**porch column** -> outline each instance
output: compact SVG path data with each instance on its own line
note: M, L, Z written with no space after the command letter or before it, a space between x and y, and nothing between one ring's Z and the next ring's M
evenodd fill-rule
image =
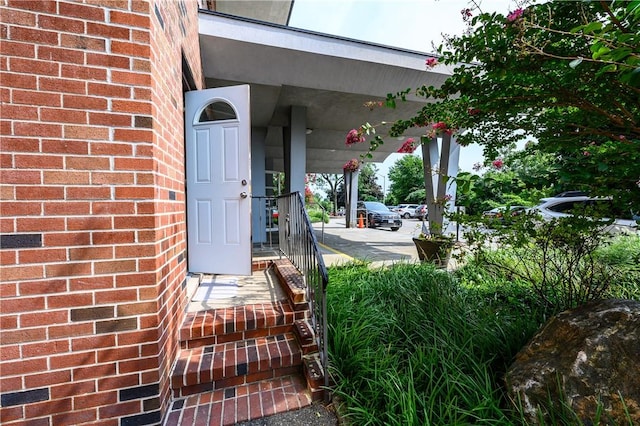
M352 172L344 171L345 199L346 203L345 210L345 219L347 228L353 228L357 226L357 203L359 195L358 194L358 186L359 170Z
M285 130L284 135L285 184L285 192L290 192L299 191L304 199L305 189L306 159L306 107L298 106L291 106L290 119L290 127Z
M456 178L459 170L460 146L457 141L455 136L451 136L451 140L449 148L449 158L447 170L447 174L449 177L446 193L451 197L448 206L449 213L456 213L457 208L456 204L457 182ZM454 234L456 231L456 223L447 220L444 225L447 234Z
M457 142L455 136L444 134L440 142L436 136L429 143L427 148L429 151L428 155L431 160L431 177L433 180L434 194L434 198L438 199L448 197L447 212L451 213L455 213L456 207L456 196L457 184L456 180L459 168L460 146ZM443 220L443 234L449 234L455 233L455 223L451 223L446 217ZM448 177L443 188L440 184L439 174L443 174ZM423 148L423 155L425 154L424 147Z
M251 135L251 177L252 211L251 218L252 224L252 243L263 243L267 241L266 234L267 219L268 219L265 202L266 190L265 167L265 149L266 129L256 128L252 128Z

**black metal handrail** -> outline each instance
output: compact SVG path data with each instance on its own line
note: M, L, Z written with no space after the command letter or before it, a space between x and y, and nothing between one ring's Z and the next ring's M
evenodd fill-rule
M305 208L302 196L298 191L278 197L277 201L279 216L279 246L280 250L302 274L306 285L307 299L310 304L312 315L311 321L315 334L320 356L320 360L323 370L325 388L329 385L327 342L327 315L326 290L328 283L328 275L311 222Z

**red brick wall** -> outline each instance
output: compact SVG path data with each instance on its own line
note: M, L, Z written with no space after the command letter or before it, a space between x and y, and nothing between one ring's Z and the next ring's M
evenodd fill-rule
M197 31L197 5L195 0L155 1L124 0L48 1L7 0L0 9L0 99L1 103L0 206L1 261L0 284L0 424L156 424L169 401L167 375L176 351L176 333L185 301L181 290L186 274L183 114L181 83L181 53L189 60L196 82L201 81Z
M160 329L162 333L159 337L160 363L160 376L163 381L161 392L163 402L169 402L168 380L171 366L178 349L177 326L181 323L185 302L181 287L184 282L186 263L186 220L184 184L185 180L184 131L182 80L182 54L187 58L196 83L203 81L200 59L196 2L157 1L152 14L156 19L151 38L151 62L153 111L155 136L154 155L159 178L156 183L159 193L157 204L159 258L157 264L162 273L159 291Z

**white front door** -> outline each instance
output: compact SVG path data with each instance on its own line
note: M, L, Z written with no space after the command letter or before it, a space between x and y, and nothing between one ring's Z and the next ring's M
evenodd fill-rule
M237 86L186 92L185 97L187 225L188 270L192 272L224 274L251 275L252 246L251 240L250 127L249 102L249 85Z

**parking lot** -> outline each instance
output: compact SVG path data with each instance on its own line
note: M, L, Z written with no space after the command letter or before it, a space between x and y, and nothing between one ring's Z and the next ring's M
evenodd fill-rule
M387 264L402 261L418 261L417 252L411 237L419 234L421 227L421 221L414 219L403 219L403 225L399 230L394 232L387 228L372 229L368 228L347 228L344 216L336 218L331 218L329 223L323 225L319 223L314 224L317 239L321 246L324 260L327 266L347 262L354 259Z

